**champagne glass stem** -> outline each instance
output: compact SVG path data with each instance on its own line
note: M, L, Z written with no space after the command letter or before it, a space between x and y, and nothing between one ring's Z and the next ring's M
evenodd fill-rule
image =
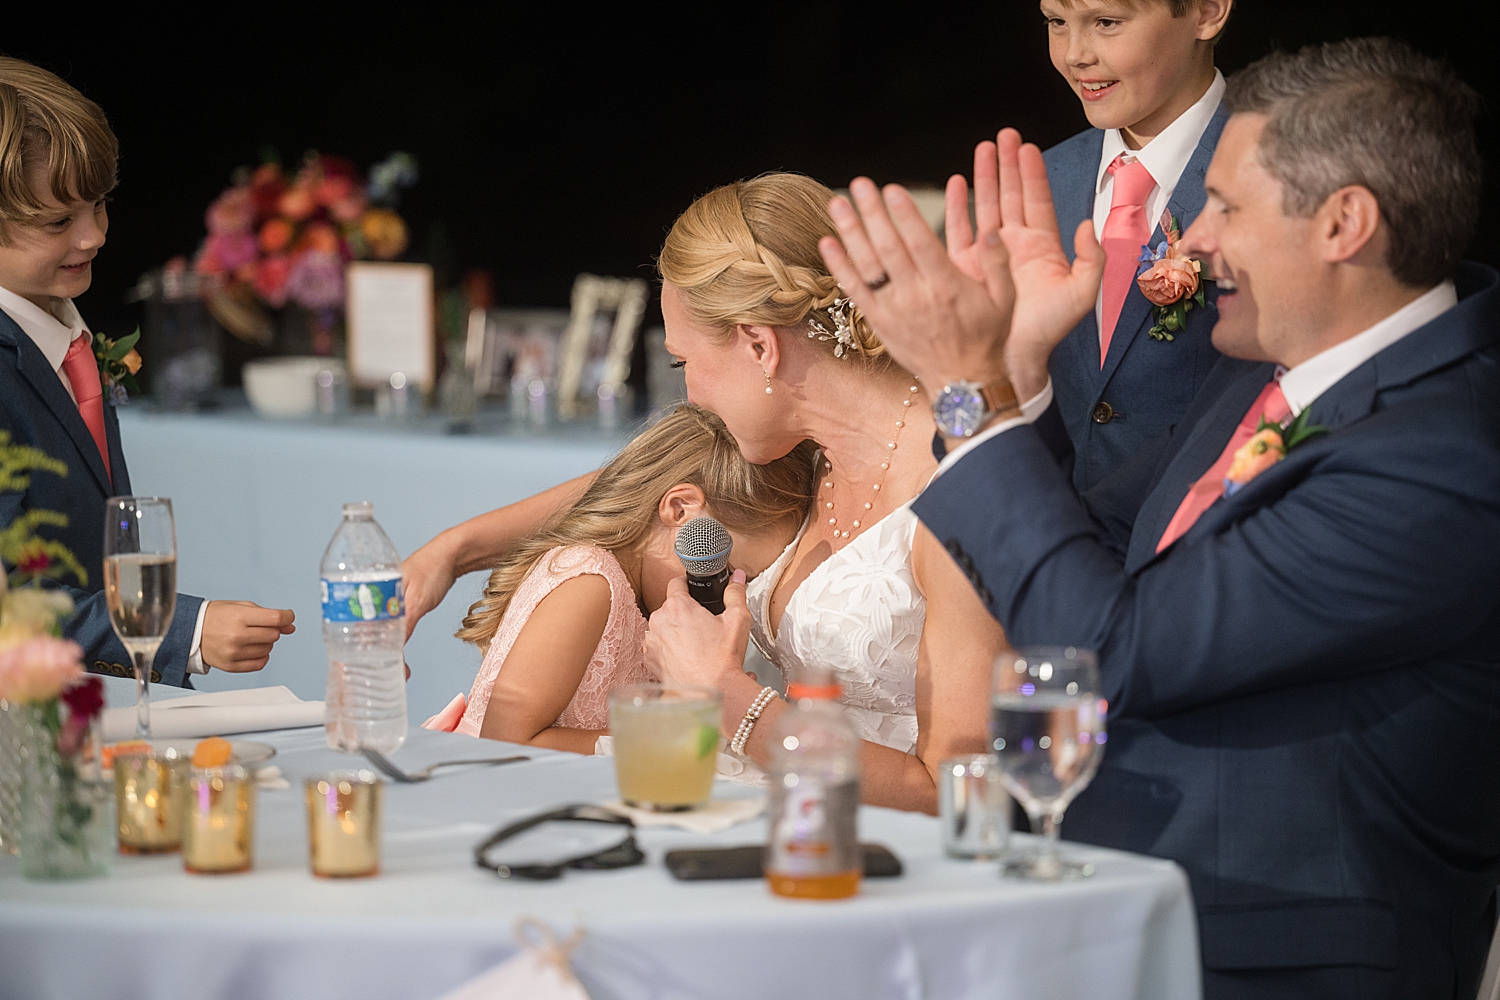
M142 652L138 651L133 653L134 663L137 681L137 720L136 735L138 739L151 739L150 702L150 676L155 652Z

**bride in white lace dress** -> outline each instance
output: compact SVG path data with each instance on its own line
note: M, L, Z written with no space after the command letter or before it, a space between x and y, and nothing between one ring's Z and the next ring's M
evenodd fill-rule
M1005 639L964 575L908 507L937 469L930 445L935 425L919 386L888 358L860 312L844 298L819 255L818 240L836 235L827 208L833 192L800 174L766 174L701 196L675 223L659 257L667 348L684 368L690 400L719 415L751 463L772 462L809 438L823 449L817 502L792 544L748 589L730 585L724 615L713 617L690 599L680 579L649 623L646 660L666 681L714 685L724 693L723 733L732 737L763 689L742 667L750 634L773 663L794 680L804 667L831 668L842 688L846 714L862 739L862 798L872 804L935 812L936 765L947 757L985 748L990 664ZM583 491L577 481L472 520L440 535L405 561L408 626L440 601L458 575L492 565L512 541ZM748 758L765 764L768 734L786 703L772 699L743 747Z
M772 460L808 438L823 448L817 503L795 540L775 563L748 585L747 604L714 619L679 591L651 618L646 659L669 681L713 684L725 695L724 732L733 735L762 688L741 670L747 629L766 656L791 679L810 666L832 670L842 688L846 716L864 741L864 799L874 803L935 811L935 766L949 755L983 750L990 665L1004 638L961 571L910 510L910 503L936 470L931 414L919 386L889 359L858 310L845 299L820 258L818 241L835 233L826 209L833 192L804 176L774 173L711 191L678 218L659 256L668 350L684 364L690 398L719 413L751 463ZM747 756L764 763L766 735L785 705L777 699L768 706L746 744Z

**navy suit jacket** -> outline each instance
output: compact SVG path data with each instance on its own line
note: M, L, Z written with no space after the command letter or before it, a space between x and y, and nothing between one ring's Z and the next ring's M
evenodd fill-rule
M1473 997L1488 947L1500 870L1500 275L1466 264L1457 276L1460 304L1371 358L1314 400L1308 420L1329 429L1205 512L1188 532L1159 555L1155 546L1190 485L1209 468L1274 370L1272 365L1223 359L1178 427L1080 499L1033 427L1009 429L981 445L930 485L914 505L919 516L958 559L1015 645L1066 644L1098 650L1109 711L1109 739L1099 774L1068 811L1063 833L1072 838L1172 858L1188 870L1199 914L1203 962L1210 971L1360 967L1402 997Z
M69 523L63 528L41 527L39 534L69 546L89 575L85 585L69 579L77 610L64 627L65 635L83 645L89 671L134 677L132 660L112 630L103 593L103 523L106 498L130 494L130 483L114 408L106 402L104 413L113 485L93 438L75 404L41 350L10 317L0 310L0 429L10 432L12 442L35 447L68 466L66 478L42 471L32 471L30 487L22 494L0 493L0 525L9 525L18 514L30 509L49 509L66 514ZM188 687L186 667L201 598L178 594L172 625L154 660L152 681Z
M1075 487L1081 491L1091 487L1180 419L1220 356L1211 344L1210 333L1217 318L1214 285L1206 284L1207 308L1189 310L1187 326L1171 341L1152 339L1147 332L1154 323L1151 304L1132 282L1101 369L1099 354L1099 330L1093 309L1052 353L1050 367L1056 412L1049 411L1044 421L1062 421L1072 454L1062 453L1065 468L1070 466ZM1072 235L1082 221L1092 218L1104 132L1092 128L1046 151L1045 160L1059 226L1071 261ZM1204 178L1229 111L1222 103L1208 124L1169 201L1169 209L1184 233L1205 206ZM1153 246L1164 237L1158 223L1150 240Z

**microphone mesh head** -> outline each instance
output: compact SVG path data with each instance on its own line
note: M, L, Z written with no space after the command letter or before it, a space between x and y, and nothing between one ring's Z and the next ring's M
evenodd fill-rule
M727 566L732 546L732 539L723 525L713 518L704 516L690 520L679 529L674 542L674 550L687 571L694 576L715 576Z

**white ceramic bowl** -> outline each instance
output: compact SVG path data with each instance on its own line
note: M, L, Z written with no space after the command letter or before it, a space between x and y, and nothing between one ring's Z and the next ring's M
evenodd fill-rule
M335 359L314 357L285 357L260 359L246 363L243 371L244 389L252 407L264 417L291 418L311 416L317 409L317 374L326 370L343 370L344 362Z

